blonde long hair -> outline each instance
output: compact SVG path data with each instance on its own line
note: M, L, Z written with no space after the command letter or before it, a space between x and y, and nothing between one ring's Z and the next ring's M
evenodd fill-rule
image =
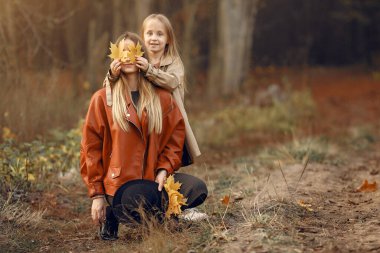
M162 110L159 96L157 95L153 86L144 76L142 72L139 72L139 82L138 87L140 95L138 103L136 106L139 119L141 120L143 111L146 110L148 118L148 128L150 134L154 131L158 134L162 132ZM129 96L132 101L131 93L126 79L121 73L121 76L112 88L112 99L113 103L112 110L112 115L114 120L124 131L128 132L129 126L127 118L128 112L127 107L126 96ZM149 61L146 48L143 42L137 34L129 32L126 33L119 37L116 42L117 46L122 39L128 39L133 41L136 45L138 41L142 46L142 51L144 52L144 56Z

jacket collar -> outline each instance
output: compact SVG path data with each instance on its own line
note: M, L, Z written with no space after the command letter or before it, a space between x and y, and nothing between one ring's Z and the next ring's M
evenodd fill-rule
M169 65L173 63L174 59L170 56L165 56L161 59L160 63L160 67Z
M148 120L146 111L145 109L142 113L141 122L137 114L137 110L134 106L130 96L126 93L127 114L127 119L133 126L130 127L136 127L142 136L145 141L146 139L147 134L148 136ZM112 91L109 81L106 85L106 96L107 104L108 106L112 106ZM123 80L122 76L118 81L123 81Z

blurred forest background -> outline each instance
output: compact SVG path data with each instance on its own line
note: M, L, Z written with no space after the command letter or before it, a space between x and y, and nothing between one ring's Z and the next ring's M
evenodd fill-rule
M0 103L0 126L9 128L21 140L29 140L57 127L65 129L75 126L86 110L85 102L95 90L99 89L110 62L107 56L110 41L114 41L125 30L139 32L142 21L149 13L162 13L168 16L174 27L185 65L189 94L187 103L202 106L195 94L204 94L211 98L228 98L247 90L251 93L261 85L255 80L254 70L272 69L276 67L292 67L301 71L310 66L329 66L362 65L365 69L376 70L380 65L380 2L375 0L221 0L159 0L115 0L111 1L93 0L71 0L61 1L39 0L0 0L0 72L2 95Z

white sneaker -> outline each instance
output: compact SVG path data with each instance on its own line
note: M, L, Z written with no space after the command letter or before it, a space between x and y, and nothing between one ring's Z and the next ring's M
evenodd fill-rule
M199 221L204 220L208 218L208 215L205 213L199 211L198 209L194 208L188 208L190 209L186 209L177 217L180 219L188 221Z

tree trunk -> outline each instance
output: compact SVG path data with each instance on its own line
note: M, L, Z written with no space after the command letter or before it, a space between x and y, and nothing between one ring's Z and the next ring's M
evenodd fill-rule
M121 8L121 0L114 0L112 3L112 9L113 7L112 15L113 19L112 30L112 35L114 40L116 40L118 36L122 35L121 34L124 30L122 26L122 13L120 12Z
M183 59L185 66L185 70L188 83L193 83L194 79L193 75L194 71L193 67L195 63L192 59L192 49L194 48L195 42L193 35L194 26L196 18L196 13L200 0L195 0L193 1L186 1L184 8L186 12L185 22L183 26L184 31L183 32L183 43L182 52Z
M220 94L225 95L238 92L248 72L253 41L253 33L256 14L260 0L253 0L249 1L243 0L220 0L218 4L216 28L216 40L211 39L212 45L211 63L208 82L209 87L208 91L210 96L215 96Z
M3 66L5 71L4 72L6 76L2 81L8 81L10 80L9 76L19 77L20 68L16 66L20 64L18 61L19 57L17 54L17 46L21 43L17 43L17 29L16 25L15 20L16 15L14 5L16 4L12 1L5 1L5 7L4 15L1 19L1 40L2 44L1 49L5 54L3 53L2 57L5 65L1 65ZM12 75L8 74L12 73Z
M140 34L140 30L143 20L150 14L151 6L151 0L140 0L135 2L136 16L133 18L135 18L137 22L136 24L135 31L139 34Z

